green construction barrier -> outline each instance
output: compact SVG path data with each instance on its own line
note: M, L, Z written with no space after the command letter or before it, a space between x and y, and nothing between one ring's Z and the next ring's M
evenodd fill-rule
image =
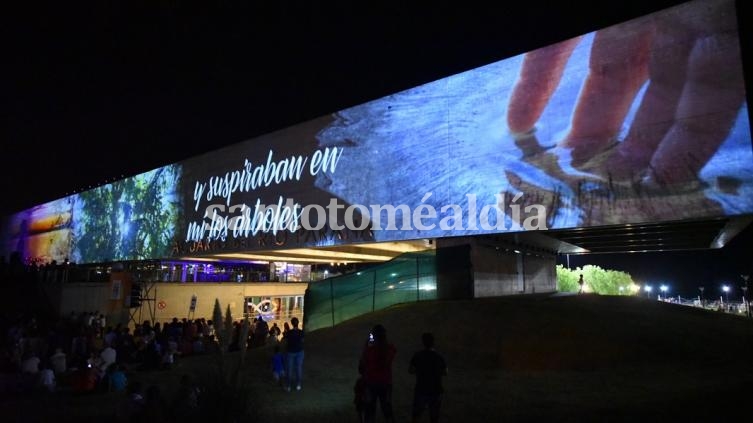
M425 252L406 253L386 262L361 271L310 283L305 297L304 328L309 331L332 326L349 319L397 304L436 299L436 263L435 254L433 250Z

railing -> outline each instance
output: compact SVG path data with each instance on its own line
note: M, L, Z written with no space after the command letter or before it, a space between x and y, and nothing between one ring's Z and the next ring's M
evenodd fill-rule
M737 315L746 316L750 317L751 315L750 302L745 300L739 301L724 301L723 299L710 301L705 299L701 299L697 297L685 298L679 296L675 297L657 297L659 301L700 308L707 310L727 313Z

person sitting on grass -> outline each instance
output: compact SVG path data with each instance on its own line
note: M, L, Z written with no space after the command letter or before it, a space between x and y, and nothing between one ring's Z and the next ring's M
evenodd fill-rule
M108 374L107 378L108 388L108 392L125 392L127 385L127 378L122 366L118 364L113 364L108 367Z
M39 373L39 384L42 389L47 392L54 392L56 389L56 381L54 373L49 363L45 362L42 366L42 369Z
M50 358L50 364L54 373L58 376L64 375L67 369L66 360L66 355L59 346L55 351L55 352Z
M173 419L178 422L193 421L199 408L199 399L201 392L200 388L195 385L190 375L186 374L181 375L180 384L170 407Z
M118 413L116 413L120 420L120 421L129 422L137 421L137 419L140 415L145 405L145 401L141 382L138 381L129 382L127 389L127 395L125 399L122 403L121 408Z
M161 361L162 365L162 369L167 370L171 369L174 363L174 357L175 353L173 350L169 349L163 353Z
M83 394L93 392L96 388L98 379L96 370L92 364L85 360L74 370L71 376L71 386L74 393L79 394Z

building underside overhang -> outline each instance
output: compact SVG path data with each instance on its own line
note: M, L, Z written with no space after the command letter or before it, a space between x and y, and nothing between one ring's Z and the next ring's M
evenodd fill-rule
M702 220L639 224L627 224L611 226L548 231L545 235L556 241L557 252L567 254L611 253L628 253L715 249L722 248L753 221L753 215Z
M357 263L380 262L388 261L404 253L422 251L434 248L434 242L422 239L409 241L356 244L336 246L274 250L255 251L215 254L199 258L186 256L185 260L193 261L254 262L282 262L303 264L346 263Z
M635 224L556 230L524 232L509 234L481 235L479 241L483 245L513 249L520 248L552 254L583 254L628 253L713 249L722 248L753 221L753 215L702 220ZM409 241L357 244L323 247L254 251L214 254L201 257L186 257L181 259L193 261L220 262L282 262L306 264L385 262L407 252L423 251L435 248L433 240L422 239Z

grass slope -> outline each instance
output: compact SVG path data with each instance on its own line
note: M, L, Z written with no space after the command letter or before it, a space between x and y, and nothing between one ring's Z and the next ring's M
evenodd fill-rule
M271 346L249 351L245 380L253 393L252 410L260 421L331 422L357 421L351 399L360 351L372 325L382 323L399 351L394 367L394 405L397 421L409 421L414 378L408 374L408 363L413 352L419 349L421 332L434 332L438 349L445 357L449 367L441 420L485 422L508 421L669 421L734 418L750 408L749 393L753 377L753 320L637 298L583 295L579 296L527 296L457 301L439 301L397 306L353 319L332 328L306 334L303 391L287 393L272 383L270 368ZM119 399L109 394L79 398L66 397L62 394L38 412L53 411L59 422L61 415L88 415L94 420L114 409ZM174 371L136 374L145 384L161 383L169 395L181 373L199 373L212 365L209 357L192 357L181 360ZM5 416L16 414L25 401L17 399L0 407Z
M348 321L334 328L307 334L304 391L289 394L272 389L265 396L268 400L263 409L270 416L286 416L298 421L353 421L354 415L351 400L359 353L373 323L382 323L399 352L394 367L394 404L399 421L408 421L414 379L408 373L408 363L412 353L420 348L420 335L424 330L436 333L437 350L444 354L449 367L442 413L445 421L539 420L545 418L559 421L660 419L707 416L715 418L737 415L742 405L739 400L753 381L751 366L753 331L752 321L675 305L627 297L583 296L534 296L423 303L398 306ZM253 379L256 391L264 390L263 380Z

